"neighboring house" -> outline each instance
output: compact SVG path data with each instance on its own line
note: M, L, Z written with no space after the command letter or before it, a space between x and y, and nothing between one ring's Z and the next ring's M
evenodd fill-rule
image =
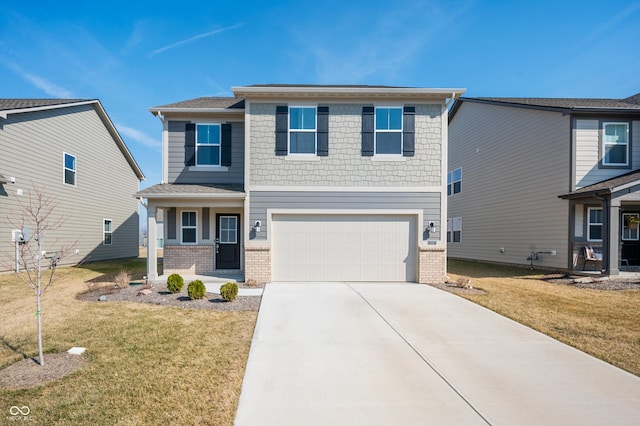
M54 213L64 218L62 222L54 218L52 224L62 223L60 227L41 236L45 250L51 254L65 245L75 244L75 248L62 262L66 264L74 264L79 262L138 256L138 201L131 195L139 189L139 181L145 177L98 100L70 99L0 99L0 220L0 252L7 262L0 261L0 270L7 270L15 251L12 237L15 224L21 222L20 203L28 204L35 188L41 189L46 197L58 204Z
M461 98L456 101L450 113L448 175L448 257L539 266L568 270L601 269L608 274L616 275L621 270L635 270L640 266L640 237L636 220L640 215L640 95L624 99ZM592 251L597 254L593 257L584 257Z
M163 183L138 192L137 197L148 199L149 243L154 242L155 218L161 209L164 213L164 273L207 274L235 272L255 281L443 281L446 271L445 240L441 231L446 215L446 180L447 100L452 100L465 90L364 86L258 85L232 88L235 97L194 99L149 109L163 122ZM148 277L158 277L154 247L149 247Z

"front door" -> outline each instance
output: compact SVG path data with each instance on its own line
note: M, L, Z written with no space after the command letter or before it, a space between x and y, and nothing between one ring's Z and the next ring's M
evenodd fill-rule
M621 266L636 266L640 265L640 241L639 226L638 222L640 217L640 213L631 212L622 214L622 233L621 237L622 241L621 260L622 258Z
M240 269L240 234L239 229L240 215L236 214L216 214L216 269Z

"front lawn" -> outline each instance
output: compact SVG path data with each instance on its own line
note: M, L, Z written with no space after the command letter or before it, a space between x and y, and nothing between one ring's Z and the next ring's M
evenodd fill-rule
M4 419L12 406L28 406L33 424L233 424L257 312L194 310L127 302L87 302L76 300L75 295L87 289L83 283L105 274L116 274L124 264L135 278L140 278L144 270L144 259L96 263L74 268L61 268L60 280L43 295L43 337L46 364L47 352L62 352L74 346L86 347L88 363L74 374L37 388L0 391L0 407ZM25 357L37 356L35 298L28 288L13 274L0 276L0 291L2 298L0 313L0 369Z
M640 290L597 290L578 288L571 285L552 283L544 279L550 277L550 273L513 267L492 265L468 261L448 260L449 277L454 281L462 276L471 277L473 287L484 290L485 294L459 294L461 296L623 369L640 376L640 301Z

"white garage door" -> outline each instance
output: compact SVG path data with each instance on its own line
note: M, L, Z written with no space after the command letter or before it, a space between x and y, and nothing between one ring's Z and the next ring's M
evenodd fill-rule
M403 215L274 215L272 219L272 281L415 281L416 269L416 239L415 216Z

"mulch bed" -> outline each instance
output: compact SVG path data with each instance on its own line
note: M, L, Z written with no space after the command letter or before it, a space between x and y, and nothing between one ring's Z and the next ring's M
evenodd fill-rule
M0 389L12 390L29 388L33 388L62 378L78 370L88 362L83 355L71 355L65 352L60 353L44 354L44 365L39 365L37 358L27 358L6 367L0 370Z
M551 283L574 286L579 288L608 291L633 290L640 290L640 280L635 279L600 277L578 276L563 274L552 274L543 278L543 280Z

